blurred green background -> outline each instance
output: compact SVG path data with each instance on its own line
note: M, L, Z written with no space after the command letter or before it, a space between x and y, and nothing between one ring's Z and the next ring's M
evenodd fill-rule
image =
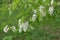
M54 5L53 3L54 7L54 15L50 16L48 13L48 9L50 5L50 1L52 0L47 0L44 2L41 1L43 0L0 0L0 40L60 40L60 4L57 3L60 2L60 0L54 0ZM23 23L23 21L28 21L30 26L31 24L34 28L34 30L30 30L26 32L19 33L18 30L18 19L20 19L21 18ZM44 5L46 8L47 15L45 17L41 17L44 19L41 21L39 21L40 15L39 17L39 13L38 9L40 8L37 8L41 5ZM10 30L6 33L3 32L3 29L5 25L9 25L11 27L13 25L15 25L17 29L17 31L15 33ZM36 9L37 11L37 18L35 22L30 21L30 19L32 16L32 14L34 14L32 10L32 9ZM10 7L11 9L12 14L10 16L8 8ZM9 5L10 3L11 7ZM37 2L36 3L36 1L37 1ZM25 8L25 6L26 6L26 7Z

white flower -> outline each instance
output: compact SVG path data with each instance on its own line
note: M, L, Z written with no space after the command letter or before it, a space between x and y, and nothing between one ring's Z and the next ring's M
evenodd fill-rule
M44 11L42 12L41 13L42 16L46 16L46 14Z
M18 22L18 24L21 24L21 19L19 19Z
M54 10L53 6L50 6L48 12L49 10L50 15L52 15Z
M23 26L23 30L25 33L28 29L28 21L24 23Z
M19 33L21 33L23 29L23 24L19 25Z
M19 33L21 33L23 28L23 24L21 23L21 19L19 19L18 22L19 29Z
M54 0L51 0L51 6L54 2Z
M46 8L42 5L41 4L39 8L40 10Z
M36 13L38 12L34 9L31 10L35 13Z
M8 26L9 25L6 25L3 30L6 34L7 33L9 29Z
M44 10L45 8L42 4L39 8L40 13L42 16L46 16L46 14Z
M15 26L12 26L12 31L15 32L16 30Z
M35 15L37 14L33 14L32 21L35 21L37 16Z

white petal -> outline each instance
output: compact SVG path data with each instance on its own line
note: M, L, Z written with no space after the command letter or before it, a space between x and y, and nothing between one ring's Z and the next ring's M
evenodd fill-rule
M12 26L12 31L15 32L16 30L15 26Z
M39 8L39 10L42 14L43 10L44 8L45 10L45 8L42 4Z
M38 12L34 9L31 10L35 13L36 13Z
M37 14L33 14L32 21L35 21L37 16L35 15Z
M22 24L20 24L19 27L19 33L21 33L24 25Z
M21 24L21 19L19 19L18 22L18 24Z
M39 8L40 10L46 8L42 5L41 4Z
M9 25L6 25L3 30L6 34L7 33L9 29L8 26Z
M23 28L23 23L21 23L21 19L19 19L18 22L19 29L19 33L21 33Z
M54 0L51 0L51 6L54 2Z
M48 12L49 10L50 15L52 15L54 10L53 6L50 6Z
M26 32L28 29L28 22L25 22L23 27L23 31Z

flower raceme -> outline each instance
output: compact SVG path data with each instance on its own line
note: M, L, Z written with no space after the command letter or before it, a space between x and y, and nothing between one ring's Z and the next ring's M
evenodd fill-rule
M52 15L54 11L54 10L53 6L50 6L48 12L49 10L49 14Z
M21 23L21 19L18 20L18 21L19 33L23 32L22 31L26 32L28 29L29 24L28 21ZM13 32L16 32L16 27L14 25L10 27L7 25L6 25L3 30L6 34L10 28L11 29L12 29Z
M18 23L19 29L19 33L21 33L23 29L24 33L25 32L28 30L28 21L27 21L23 23L21 23L21 19L19 19Z
M8 25L6 25L3 30L6 34L7 33L9 29L10 29ZM16 30L15 26L12 26L11 28L14 33Z
M42 5L40 5L39 9L40 13L42 16L46 16L46 14L44 10L46 8Z

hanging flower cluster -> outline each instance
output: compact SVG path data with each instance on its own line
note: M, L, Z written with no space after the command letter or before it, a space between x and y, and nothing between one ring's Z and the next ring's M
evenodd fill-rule
M49 7L49 11L48 9L50 15L52 15L54 11L54 7L53 6L54 0L51 0L51 6Z
M46 8L42 5L40 5L39 9L40 13L42 16L46 16L46 14L44 10Z
M19 33L23 32L22 31L26 32L29 28L29 25L28 21L27 21L23 23L21 23L21 19L19 19L18 22ZM7 25L6 25L3 30L6 34L7 33L9 29L12 29L13 32L16 32L16 27L14 25L10 27ZM34 29L31 25L30 29L34 30L32 29Z
M7 33L9 29L10 29L8 25L6 25L3 30L6 34ZM14 33L16 30L15 26L12 26L11 28Z
M23 32L22 31L22 29L25 33L28 29L28 21L23 23L21 23L21 19L19 19L18 23L19 29L19 33Z
M40 5L39 8L39 10L40 14L39 12L40 16L41 16L39 20L40 20L42 16L43 17L45 17L47 13L45 11L46 9L44 5ZM54 1L55 0L51 0L50 3L50 5L48 9L48 13L52 16L54 11L54 5L53 7ZM32 21L35 21L37 16L37 11L33 9L33 12L36 14L33 14L32 19ZM46 0L43 0L44 3Z

